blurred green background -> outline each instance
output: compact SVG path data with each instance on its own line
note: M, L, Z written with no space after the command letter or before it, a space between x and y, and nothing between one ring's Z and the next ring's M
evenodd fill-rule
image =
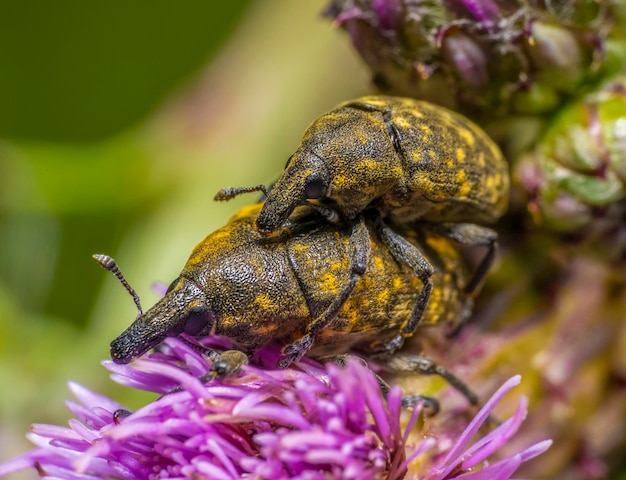
M64 407L68 380L74 380L134 408L144 400L139 394L113 384L99 361L108 357L108 343L134 319L136 311L131 299L113 277L90 259L92 253L112 254L147 308L157 299L150 286L154 281L169 282L178 274L195 243L226 222L239 206L254 201L255 195L216 205L211 198L222 186L267 183L277 177L308 123L341 101L369 92L368 75L342 34L320 17L325 1L294 2L286 0L217 2L136 0L104 2L0 2L0 462L31 448L24 436L31 422L65 424L70 415ZM20 478L35 478L32 471Z

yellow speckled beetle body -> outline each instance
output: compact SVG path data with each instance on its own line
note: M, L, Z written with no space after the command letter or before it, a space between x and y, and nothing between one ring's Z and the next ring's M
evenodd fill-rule
M126 363L160 343L166 337L186 333L197 336L222 335L230 338L238 349L250 353L277 339L286 345L284 366L307 351L314 355L343 354L350 350L372 353L386 353L378 348L380 344L394 338L412 318L423 287L422 282L411 269L397 262L382 243L375 227L366 220L369 239L366 249L355 255L350 250L361 247L353 242L350 230L320 220L319 216L306 209L298 210L275 237L269 239L259 234L254 225L260 208L258 204L244 209L227 224L197 245L177 280L173 282L165 296L149 310L139 316L131 326L111 343L111 355L115 362ZM463 290L463 267L457 252L449 240L427 232L407 231L402 232L436 267L432 277L434 288L428 306L421 316L422 324L453 323L466 316L472 302ZM365 269L355 277L351 264L354 256L363 259ZM288 347L311 334L311 343L295 350ZM348 297L340 299L345 285L355 281ZM309 328L321 319L327 322L314 332Z
M497 146L480 128L464 117L442 107L414 99L383 96L368 96L344 103L315 121L308 127L298 148L287 164L285 170L271 190L257 221L260 230L271 231L281 226L295 207L312 198L326 203L344 218L352 219L372 205L385 217L390 217L396 225L413 221L492 223L502 215L507 207L509 187L508 166Z

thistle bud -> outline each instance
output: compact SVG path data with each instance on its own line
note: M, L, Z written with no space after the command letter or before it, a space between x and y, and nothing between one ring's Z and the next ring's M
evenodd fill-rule
M590 62L585 62L581 49L574 33L563 27L537 21L532 23L528 45L528 51L531 59L538 71L537 78L545 83L566 91L573 91L582 80L584 73L584 64Z
M485 87L488 82L487 58L480 45L469 36L457 29L445 33L442 42L442 50L444 57L448 63L453 69L459 79L472 87Z
M556 230L579 234L586 238L593 232L594 237L602 242L603 232L613 232L626 230L626 219L624 207L626 200L626 77L621 77L604 85L597 91L564 109L552 123L542 140L533 153L519 166L518 173L522 185L531 195L530 209L537 222ZM621 245L622 251L626 250L626 245Z
M619 2L599 2L592 0L553 2L523 2L519 0L438 0L430 2L416 2L408 0L332 0L325 14L348 32L354 45L372 71L375 85L386 93L410 96L451 106L483 124L511 114L522 113L543 114L603 75L615 71L615 56L608 53L624 50L626 42L620 32L626 22ZM533 102L532 109L522 100L529 95Z
M512 108L517 112L523 114L539 114L553 110L559 104L559 96L557 92L553 87L540 82L535 82L526 89L520 89L515 92L512 98Z

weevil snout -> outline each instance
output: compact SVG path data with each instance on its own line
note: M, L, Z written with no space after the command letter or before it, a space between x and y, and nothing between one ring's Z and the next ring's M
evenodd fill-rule
M142 355L162 342L165 338L186 333L193 335L208 334L214 327L214 317L211 309L207 306L205 294L193 283L179 280L175 286L158 302L149 310L139 317L121 334L111 342L110 349L111 358L116 363L125 364Z
M306 204L308 200L324 197L327 191L329 182L329 174L323 161L315 154L307 150L299 150L291 157L284 174L272 188L271 192L259 214L256 221L257 230L262 234L269 234L283 225L296 207Z

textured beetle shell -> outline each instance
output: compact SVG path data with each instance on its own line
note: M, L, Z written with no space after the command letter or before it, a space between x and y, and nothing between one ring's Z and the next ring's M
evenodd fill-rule
M332 302L349 279L349 255L350 231L323 221L308 209L298 209L292 219L272 238L263 237L254 226L261 204L243 209L225 226L210 235L196 246L178 279L172 283L165 296L130 325L111 345L111 355L116 362L126 363L155 346L167 336L177 336L185 331L191 318L196 336L221 335L231 338L235 347L249 353L275 340L291 343L307 333L307 328ZM373 343L393 339L410 318L423 286L414 271L396 261L380 239L375 228L369 226L371 252L367 269L334 319L318 336L309 354L314 355L346 353L351 349L367 352ZM436 269L432 277L434 287L421 325L448 323L453 325L467 310L467 297L461 292L464 282L462 261L450 240L406 229L403 234L419 249ZM202 324L194 323L200 315Z
M288 206L292 208L302 203L305 179L317 170L329 179L326 194L321 200L351 219L370 206L376 207L384 216L391 217L397 225L418 219L439 222L493 223L505 212L508 203L509 185L508 166L498 147L480 128L464 117L442 107L414 99L383 96L368 96L344 103L315 121L307 128L300 145L271 191L260 217L260 224L278 228Z
M304 335L307 327L333 300L349 278L348 242L350 238L349 231L318 221L302 225L300 215L310 215L309 210L298 210L294 218L284 228L278 238L266 239L257 233L253 224L261 206L252 206L243 210L224 227L210 235L196 247L181 274L181 282L190 281L204 291L216 318L215 333L231 338L239 348L252 351L273 340L292 341ZM310 355L344 353L351 348L366 351L371 342L393 338L411 314L423 285L411 270L395 261L378 236L374 228L370 226L371 254L367 270L334 320L318 335ZM455 321L462 309L464 300L460 285L463 281L463 267L457 252L449 241L433 235L418 239L416 234L406 232L411 242L421 249L435 268L433 293L422 321L424 325Z

